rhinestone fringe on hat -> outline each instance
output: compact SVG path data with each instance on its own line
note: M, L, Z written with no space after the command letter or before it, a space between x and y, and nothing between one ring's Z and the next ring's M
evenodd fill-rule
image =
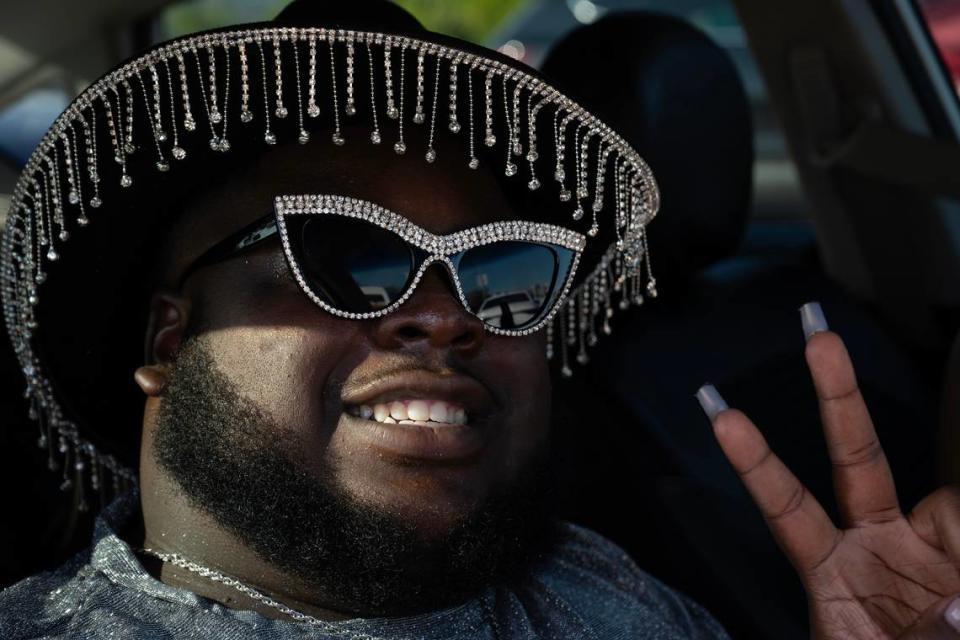
M380 144L393 134L392 148L398 155L408 152L405 136L418 129L427 142L424 162L436 163L435 135L439 117L451 134L467 137L467 167L477 169L476 145L503 148L503 174L525 181L531 191L552 189L557 203L557 224L588 225L586 236L596 237L602 224L611 226L616 238L593 269L547 326L549 359L560 354L562 374L571 375L570 357L584 364L599 332L608 334L614 309L642 304L645 295L656 296L644 230L659 208L659 193L649 168L635 150L605 124L540 79L500 61L430 41L381 33L326 29L269 27L223 31L182 38L158 47L115 70L84 91L53 124L31 156L16 185L0 249L3 308L8 332L24 375L31 416L39 425L38 445L48 450L50 470L63 469L63 488L78 490L80 509L87 509L89 489L103 501L136 481L134 472L87 440L59 405L32 341L39 328L34 313L47 272L58 262L61 246L82 233L114 189L101 189L104 180L116 178L122 190L149 176L132 175L133 154L150 154L156 172L174 171L203 138L212 151L229 153L231 136L258 136L267 145L278 144L275 122L289 118L298 125L297 142L312 143L306 122L330 108L333 126L328 143L346 144L342 123L358 115L357 92L370 90L370 137L357 143ZM416 73L416 94L404 96L404 73ZM537 140L537 122L552 123L552 140ZM231 86L231 68L239 71L240 87ZM367 65L357 62L356 50L364 51ZM98 139L97 127L108 134Z

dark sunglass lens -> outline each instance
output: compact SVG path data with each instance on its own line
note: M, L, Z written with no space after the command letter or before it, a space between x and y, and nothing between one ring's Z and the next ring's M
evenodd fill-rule
M490 326L503 329L522 329L535 323L540 319L554 296L555 283L561 267L567 261L552 246L520 241L502 241L467 250L460 261L458 271L466 299L471 310Z
M317 295L339 310L357 313L375 312L388 306L401 297L411 276L413 261L412 251L400 237L377 226L360 220L334 215L323 215L309 218L290 227L291 247L307 283Z

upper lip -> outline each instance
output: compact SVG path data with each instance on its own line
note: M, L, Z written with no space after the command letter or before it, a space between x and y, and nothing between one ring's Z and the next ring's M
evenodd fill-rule
M391 402L397 400L439 400L463 407L472 419L480 418L492 412L494 407L493 399L485 387L473 378L459 373L439 374L423 370L411 370L383 376L346 392L341 399L344 404L357 406Z

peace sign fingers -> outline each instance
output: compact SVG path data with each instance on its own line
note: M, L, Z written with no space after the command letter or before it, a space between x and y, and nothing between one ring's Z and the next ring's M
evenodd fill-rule
M839 540L840 534L820 504L769 447L765 439L750 419L740 411L728 408L713 386L707 385L696 394L713 422L714 432L724 452L756 503L778 543L801 576L813 570L832 552Z
M801 309L804 332L808 339L805 353L818 398L823 427L833 468L834 488L844 524L851 527L888 522L902 517L890 469L857 384L855 373L846 348L838 335L829 331L819 305L812 302ZM713 386L707 385L696 394L711 420L720 446L757 504L778 542L800 573L812 570L832 552L841 535L819 503L769 447L764 437L750 419L740 411L730 410Z

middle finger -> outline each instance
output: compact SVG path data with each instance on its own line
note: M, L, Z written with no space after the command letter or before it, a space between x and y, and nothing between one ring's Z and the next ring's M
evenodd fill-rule
M837 334L829 331L818 303L810 303L801 309L805 334L809 337L805 353L819 401L822 423L833 468L834 489L843 520L850 526L889 521L901 517L893 477L858 385L853 366L843 342Z

